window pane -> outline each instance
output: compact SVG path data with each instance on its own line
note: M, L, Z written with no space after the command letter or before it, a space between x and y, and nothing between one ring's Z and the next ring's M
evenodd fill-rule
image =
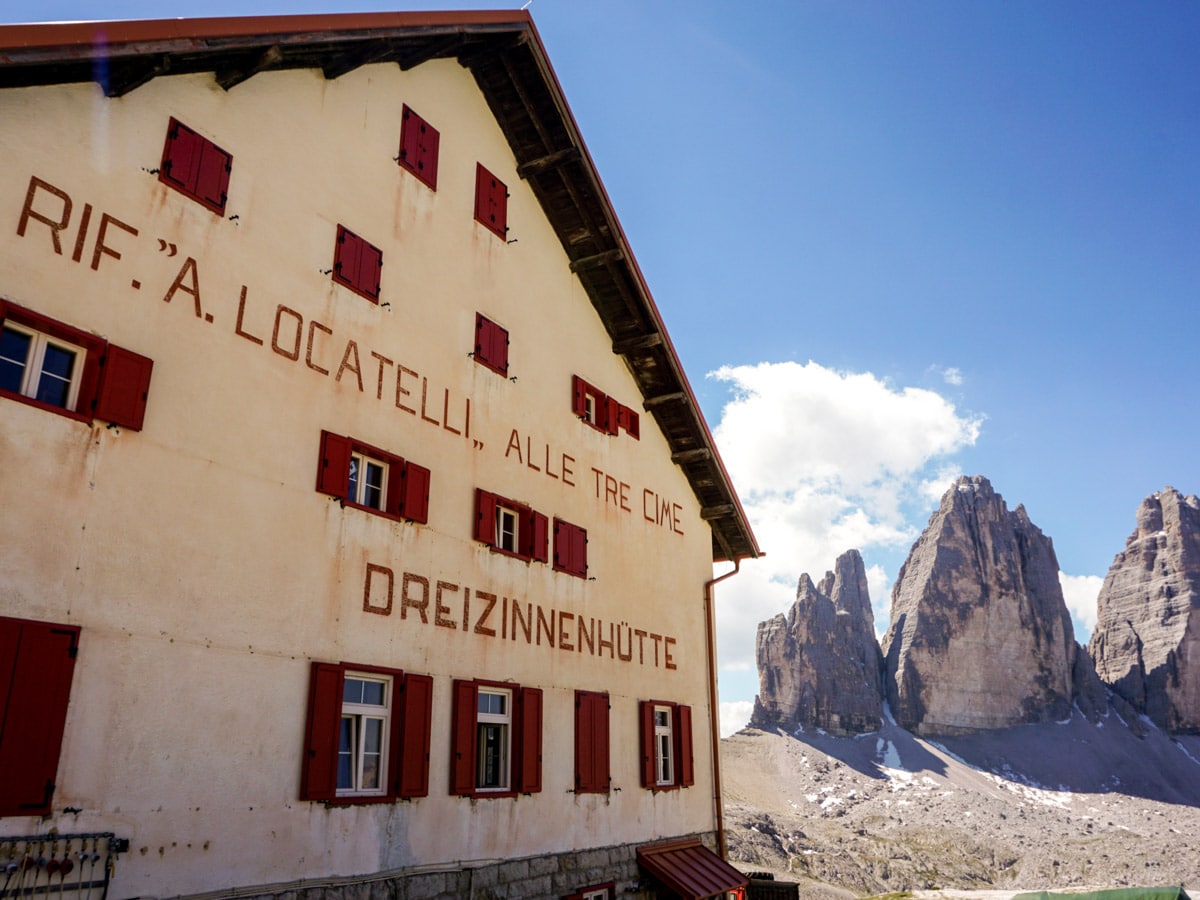
M4 329L0 334L0 388L15 392L20 392L22 382L30 348L31 338L27 335L8 329Z
M365 681L360 683L362 684L362 703L376 705L383 705L384 701L384 685L382 682L370 681Z
M506 726L497 724L480 723L478 727L478 787L483 788L506 787L507 773L505 769L506 733Z
M382 739L382 719L362 717L363 733L362 737L363 749L363 768L361 790L379 789L381 783Z
M505 715L506 695L481 691L478 696L478 711L482 713L496 715Z
M365 480L362 504L375 509L383 509L383 489L384 469L382 465L367 461L365 465Z
M70 380L74 366L75 353L66 349L47 343L43 361L43 375L49 374L61 379Z
M349 716L343 716L341 720L337 776L337 789L354 789L355 728L355 717Z
M360 679L356 679L347 677L344 681L343 698L343 702L355 703L359 703L363 702L364 682Z
M517 552L517 517L514 511L497 506L496 513L496 547L511 552Z
M657 760L657 779L660 784L672 783L673 779L671 756L671 737L667 735L658 735Z
M358 502L359 493L358 488L358 477L359 457L351 456L348 485L347 500L354 502Z

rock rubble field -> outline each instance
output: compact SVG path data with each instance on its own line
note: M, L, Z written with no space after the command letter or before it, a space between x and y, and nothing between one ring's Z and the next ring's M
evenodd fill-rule
M800 882L805 897L862 896L903 891L989 896L992 892L1176 885L1200 894L1200 735L1172 736L1141 721L1135 731L1114 714L1095 725L1077 713L1065 723L1029 725L965 736L922 739L899 727L887 715L879 731L842 738L812 728L790 734L748 728L722 741L721 752L729 859L745 872L773 872L777 879Z

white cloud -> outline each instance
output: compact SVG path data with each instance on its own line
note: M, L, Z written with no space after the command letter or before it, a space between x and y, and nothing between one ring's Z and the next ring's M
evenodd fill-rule
M843 373L812 363L785 362L720 368L708 376L730 385L733 393L713 434L766 558L744 562L741 574L718 587L717 622L723 693L735 704L749 701L756 689L755 636L758 623L788 610L802 571L818 580L842 552L857 548L865 558L878 631L887 627L889 575L877 557L903 555L924 526L932 508L960 471L949 458L978 439L983 417L960 414L950 401L933 391L909 387L898 388L870 373Z
M943 372L943 377L946 383L953 386L960 386L963 382L963 376L961 370L956 367L948 367Z
M911 387L897 390L871 373L843 373L812 363L785 362L720 368L709 376L732 385L736 396L725 408L715 435L740 490L750 494L787 492L804 486L829 493L858 493L882 486L880 482L911 479L931 461L974 443L981 424L977 417L960 417L951 403L933 391Z
M1075 625L1075 639L1082 644L1086 644L1097 623L1097 598L1103 583L1103 577L1092 575L1073 576L1059 571L1059 578L1067 608L1071 614Z
M743 728L748 723L753 710L753 701L748 701L720 702L720 734L722 738L728 737Z

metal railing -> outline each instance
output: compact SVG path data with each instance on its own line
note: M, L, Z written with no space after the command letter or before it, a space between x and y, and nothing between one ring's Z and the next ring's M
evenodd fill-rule
M117 853L128 851L129 841L105 833L51 834L12 837L0 836L0 900L22 897L45 897L51 900L105 900Z

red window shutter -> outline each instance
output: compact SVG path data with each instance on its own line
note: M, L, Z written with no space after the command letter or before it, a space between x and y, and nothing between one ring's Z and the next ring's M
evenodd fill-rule
M499 237L505 240L507 231L507 190L505 185L482 165L477 163L475 210L475 218Z
M81 342L86 349L77 402L76 411L90 416L95 414L101 382L102 369L101 362L108 346L104 341L93 337L88 340ZM55 333L47 328L47 333Z
M360 283L360 269L362 252L364 241L340 223L337 228L334 252L334 261L332 275L334 281L358 293L363 293Z
M136 431L141 430L143 424L153 361L148 358L109 343L104 354L94 412L95 416Z
M609 736L608 732L609 700L607 693L576 691L575 743L575 775L577 792L607 792L609 788Z
M677 758L677 782L682 786L690 786L694 784L694 773L692 731L692 719L690 706L680 705L675 708L675 746Z
M509 335L508 330L492 322L491 335L491 345L490 358L495 368L503 375L507 376L509 359Z
M593 779L596 791L607 792L610 787L610 735L609 731L610 711L609 695L605 692L592 695L596 698L592 701L593 759Z
M357 275L355 280L359 291L377 303L380 295L381 281L382 251L369 243L360 240L360 244Z
M344 499L347 495L349 487L349 472L351 452L351 444L350 439L322 430L320 451L318 463L317 490Z
M65 725L80 628L55 624L5 620L0 634L0 687L7 680L7 692L0 696L0 815L48 815L50 811Z
M618 404L618 423L619 427L625 430L632 438L640 440L640 426L638 413L625 406Z
M219 215L223 215L226 203L228 186L232 167L232 155L172 117L169 124L159 175L160 180L196 200Z
M547 516L532 510L528 510L523 513L519 537L521 542L520 555L539 562L546 563L549 559L549 524Z
M412 462L404 463L402 483L403 487L400 514L406 518L419 523L428 523L429 496L431 473L429 469Z
M404 677L401 693L401 705L398 712L394 710L394 718L401 721L399 740L393 743L401 747L400 752L397 796L405 798L423 797L428 795L432 702L432 677L425 675L408 674Z
M475 539L495 547L495 520L497 503L499 498L495 495L481 489L476 489L476 516L474 534Z
M509 340L507 330L477 312L474 357L477 362L505 376L508 370L508 346Z
M209 141L204 141L201 148L195 191L198 199L205 205L222 215L226 204L228 187L232 166L232 156Z
M383 513L390 516L398 516L403 514L404 494L404 473L405 461L401 458L374 449L370 454L385 462L387 469L387 495L384 501Z
M399 161L400 165L411 172L432 189L436 190L437 182L438 155L440 140L440 133L405 104L403 108Z
M595 790L593 779L593 765L594 744L590 703L591 692L576 690L575 695L575 788L577 792L587 792Z
M337 227L334 262L332 275L335 281L352 288L356 288L359 268L359 260L361 241L355 234L340 224Z
M641 757L640 761L641 783L643 787L654 788L657 784L654 741L654 703L650 701L639 701L639 741Z
M22 622L15 619L0 617L0 737L3 737L3 725L5 717L6 706L9 698L19 643Z
M587 531L579 526L572 526L569 536L570 546L570 556L571 562L568 571L580 577L587 577Z
M338 757L338 738L343 690L343 668L339 665L314 661L311 666L310 691L308 705L302 773L301 800L330 800L335 799Z
M519 791L526 793L541 792L542 785L542 690L537 688L521 688L519 694L520 699L519 746Z
M476 682L455 679L453 685L450 777L450 793L458 795L469 795L474 792L476 757L475 740L478 697Z
M582 577L586 577L587 566L586 557L587 538L585 529L556 518L554 522L554 569Z
M587 383L577 375L572 375L572 413L578 417L583 418L586 416L586 399Z
M618 434L619 424L619 405L615 399L605 395L601 410L601 415L599 423L607 433L614 435Z
M189 128L171 116L169 123L159 175L160 179L190 194L194 194L202 149L202 138Z
M339 223L337 231L332 277L334 281L343 285L372 301L378 303L381 283L382 251Z

